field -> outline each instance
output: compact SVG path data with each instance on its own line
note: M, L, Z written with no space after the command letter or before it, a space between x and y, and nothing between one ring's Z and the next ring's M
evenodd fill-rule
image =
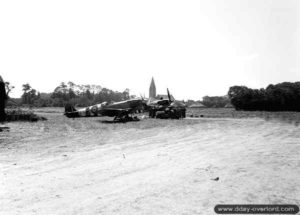
M194 116L183 120L158 120L145 118L138 122L112 123L109 118L92 118L68 119L62 115L62 109L45 108L35 111L49 120L32 123L28 122L12 122L4 125L10 127L10 132L0 132L0 214L189 214L214 214L214 205L219 204L300 204L300 129L299 125L300 113L237 112L231 109L205 109L189 110L187 116Z

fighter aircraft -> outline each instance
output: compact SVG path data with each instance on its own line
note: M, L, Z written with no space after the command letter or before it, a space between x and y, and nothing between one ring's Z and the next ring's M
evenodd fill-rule
M120 121L124 122L129 121L134 121L138 120L137 118L132 116L133 114L141 111L145 109L146 107L146 102L143 98L141 99L132 99L119 102L114 102L110 104L107 102L105 102L91 106L83 108L77 110L73 107L75 106L69 105L69 104L65 106L65 111L64 115L68 117L68 118L87 117L106 116L110 117L114 117L114 121Z
M185 118L186 116L186 108L184 104L180 102L175 100L170 94L168 89L167 88L168 99L164 99L156 100L153 101L149 100L147 106L148 104L149 116L151 118L171 119L176 119Z

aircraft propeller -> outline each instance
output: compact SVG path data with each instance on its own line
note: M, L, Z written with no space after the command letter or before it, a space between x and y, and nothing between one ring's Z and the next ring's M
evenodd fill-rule
M144 101L145 100L141 93L140 94L141 99L142 97L142 101Z
M170 104L172 102L170 92L169 94L169 89L167 87L167 92Z

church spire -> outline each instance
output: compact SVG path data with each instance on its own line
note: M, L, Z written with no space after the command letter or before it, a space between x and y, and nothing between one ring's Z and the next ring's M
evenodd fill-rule
M155 98L156 96L156 88L153 76L152 78L149 90L149 98Z

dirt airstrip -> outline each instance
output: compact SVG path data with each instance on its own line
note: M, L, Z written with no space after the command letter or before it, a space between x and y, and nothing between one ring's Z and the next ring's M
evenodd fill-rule
M163 120L145 119L138 122L120 123L116 124L110 123L101 118L69 119L62 117L60 112L43 113L49 121L33 123L8 123L11 132L1 132L0 137L0 214L145 214L214 214L214 205L219 204L300 204L300 127L293 124L275 120L267 121L261 118L234 119L226 118L207 118L176 120Z

